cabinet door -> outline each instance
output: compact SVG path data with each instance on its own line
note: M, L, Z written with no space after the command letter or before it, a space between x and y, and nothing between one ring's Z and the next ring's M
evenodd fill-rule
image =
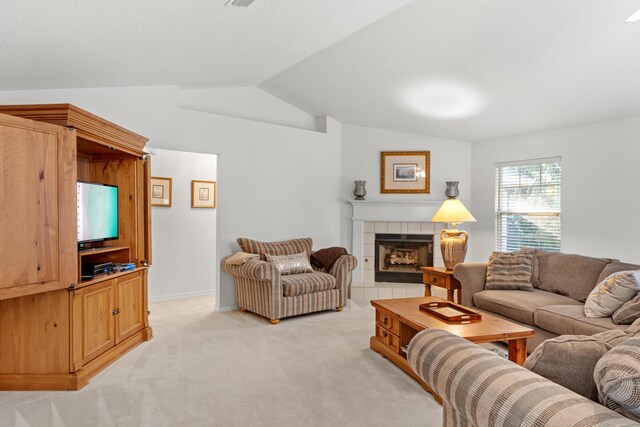
M139 211L143 214L139 216L139 239L142 243L139 248L139 258L142 263L150 266L152 263L152 250L151 215L152 211L151 206L151 190L150 186L151 168L151 158L147 155L146 158L138 160L139 182L138 194L141 196L139 200L140 206Z
M74 360L76 369L97 357L115 345L114 280L104 282L74 291L73 325L74 331Z
M77 240L76 235L77 218L76 197L76 163L75 130L21 118L0 114L0 260L0 299L4 299L67 288L76 281Z
M143 329L144 325L144 299L143 278L142 273L138 272L118 278L116 282L116 292L117 298L115 322L116 334L116 344L128 338Z

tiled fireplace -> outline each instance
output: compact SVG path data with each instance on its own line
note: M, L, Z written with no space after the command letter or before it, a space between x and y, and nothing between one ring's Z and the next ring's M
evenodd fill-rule
M376 282L422 283L421 267L433 265L433 235L375 233L375 249L374 278Z
M350 201L353 207L352 224L352 253L358 258L358 266L353 273L353 282L398 282L397 278L390 278L384 275L376 274L376 267L380 263L380 253L376 262L376 235L413 235L413 238L427 246L431 245L431 253L425 256L424 251L418 253L418 261L425 262L429 265L439 266L443 265L439 244L439 231L444 228L444 224L425 222L425 219L430 219L443 201L425 202L394 202ZM399 255L412 258L416 255L395 253L396 269L402 269L399 264L410 260L400 260ZM422 278L420 274L405 272L413 275L413 279L410 283L420 283Z

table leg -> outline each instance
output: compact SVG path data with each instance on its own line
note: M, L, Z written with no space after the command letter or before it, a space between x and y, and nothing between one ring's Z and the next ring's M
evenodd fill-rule
M526 359L527 353L527 348L526 339L516 339L508 341L508 356L509 360L519 365L523 365Z
M458 289L457 291L458 299L458 303L461 304L462 304L462 289Z
M424 296L427 297L431 296L431 285L429 284L424 284L425 288Z
M455 302L454 297L454 290L447 289L447 300L451 302Z

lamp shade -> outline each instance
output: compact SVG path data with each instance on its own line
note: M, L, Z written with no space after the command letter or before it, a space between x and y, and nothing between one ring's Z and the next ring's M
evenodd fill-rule
M432 222L453 223L472 222L476 222L476 220L466 208L459 199L451 198L444 201L440 208L435 213L431 220Z

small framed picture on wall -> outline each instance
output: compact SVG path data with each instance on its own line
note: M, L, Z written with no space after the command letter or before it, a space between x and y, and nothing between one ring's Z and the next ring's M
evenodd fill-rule
M413 151L411 152L381 152L381 193L430 193L430 151Z
M160 177L151 177L150 181L151 189L151 206L171 207L172 201L172 178Z
M191 208L216 208L216 181L210 181L192 180L192 201Z

